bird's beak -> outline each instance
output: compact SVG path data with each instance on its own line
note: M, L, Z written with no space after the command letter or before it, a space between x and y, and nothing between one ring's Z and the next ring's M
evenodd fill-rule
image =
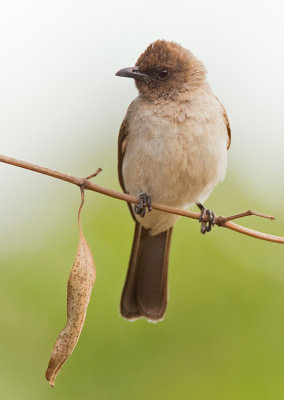
M130 68L125 68L118 71L115 75L117 76L133 78L137 80L146 81L144 80L149 79L149 76L147 74L139 72L138 67L128 67Z

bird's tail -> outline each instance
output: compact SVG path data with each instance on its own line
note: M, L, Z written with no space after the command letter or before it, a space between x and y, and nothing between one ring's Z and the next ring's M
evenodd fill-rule
M155 236L151 236L148 230L144 228L136 221L134 237L129 265L121 300L121 315L128 319L133 319L143 317L153 321L157 321L162 319L166 310L167 302L167 286L168 264L169 251L172 231L173 227Z

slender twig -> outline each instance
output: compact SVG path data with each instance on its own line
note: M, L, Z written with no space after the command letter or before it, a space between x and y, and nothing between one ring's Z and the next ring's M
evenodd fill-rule
M92 178L97 176L102 170L103 169L99 168L96 170L97 171L85 178L88 180Z
M240 218L253 215L257 216L271 220L275 220L275 217L251 210L252 209L247 210L247 211L230 216L224 218L224 222L225 222Z
M137 197L133 196L106 188L89 181L90 177L95 176L96 173L100 172L98 168L95 174L90 175L88 178L79 178L71 175L26 162L2 155L0 155L0 162L2 162L30 170L69 182L74 184L80 187L84 186L85 189L91 190L114 198L132 203L137 203ZM217 216L215 220L215 224L222 227L230 229L243 234L264 240L284 244L284 237L268 234L250 229L236 224L230 221L230 220L247 216L254 215L270 219L274 219L274 217L270 216L250 210L245 212L227 217ZM152 208L154 209L182 216L199 220L200 214L192 211L188 211L158 203L152 202Z

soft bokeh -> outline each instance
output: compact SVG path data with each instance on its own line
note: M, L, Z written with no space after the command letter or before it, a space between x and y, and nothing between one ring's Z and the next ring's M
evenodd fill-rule
M55 338L66 322L66 284L76 251L78 237L76 215L80 200L79 190L69 184L7 165L0 165L1 190L0 273L1 328L0 333L0 397L6 400L57 399L183 399L192 398L197 400L282 399L284 390L284 267L282 246L254 239L220 228L208 235L200 236L197 221L181 219L175 227L171 252L169 277L170 299L165 321L152 325L143 320L131 323L119 317L119 301L129 257L133 231L133 226L126 204L94 193L87 193L83 217L84 230L97 263L97 279L79 344L58 376L56 387L53 391L45 381L44 374ZM132 81L113 76L118 69L132 65L147 45L158 38L174 40L189 48L205 63L211 85L227 109L232 129L232 143L226 180L218 186L206 204L218 214L226 215L251 208L278 216L275 223L251 217L239 222L256 229L280 235L284 233L283 210L284 127L283 100L284 87L283 24L283 3L279 1L191 1L121 2L12 0L0 3L0 109L1 153L79 176L87 176L101 166L104 170L95 180L100 184L119 190L116 173L116 144L118 129L127 107L136 92Z

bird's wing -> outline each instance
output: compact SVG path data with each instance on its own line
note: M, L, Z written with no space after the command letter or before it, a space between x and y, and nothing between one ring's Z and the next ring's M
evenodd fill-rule
M223 111L224 120L225 120L227 128L228 138L227 151L230 147L231 143L231 131L229 122L228 118L227 113L224 107L218 98L216 96L216 98L218 101Z
M126 149L128 142L128 119L127 114L121 125L118 138L118 172L119 182L124 193L128 193L125 187L125 186L122 173L122 168L123 160ZM127 203L128 206L131 214L134 220L136 221L134 213L130 203Z
M128 141L128 127L127 118L125 118L122 123L120 129L118 139L118 172L119 182L124 192L127 193L124 183L122 172L122 165L124 156Z
M230 148L231 142L231 130L227 114L225 109L222 104L223 113L227 128L228 137L228 141L227 150Z

